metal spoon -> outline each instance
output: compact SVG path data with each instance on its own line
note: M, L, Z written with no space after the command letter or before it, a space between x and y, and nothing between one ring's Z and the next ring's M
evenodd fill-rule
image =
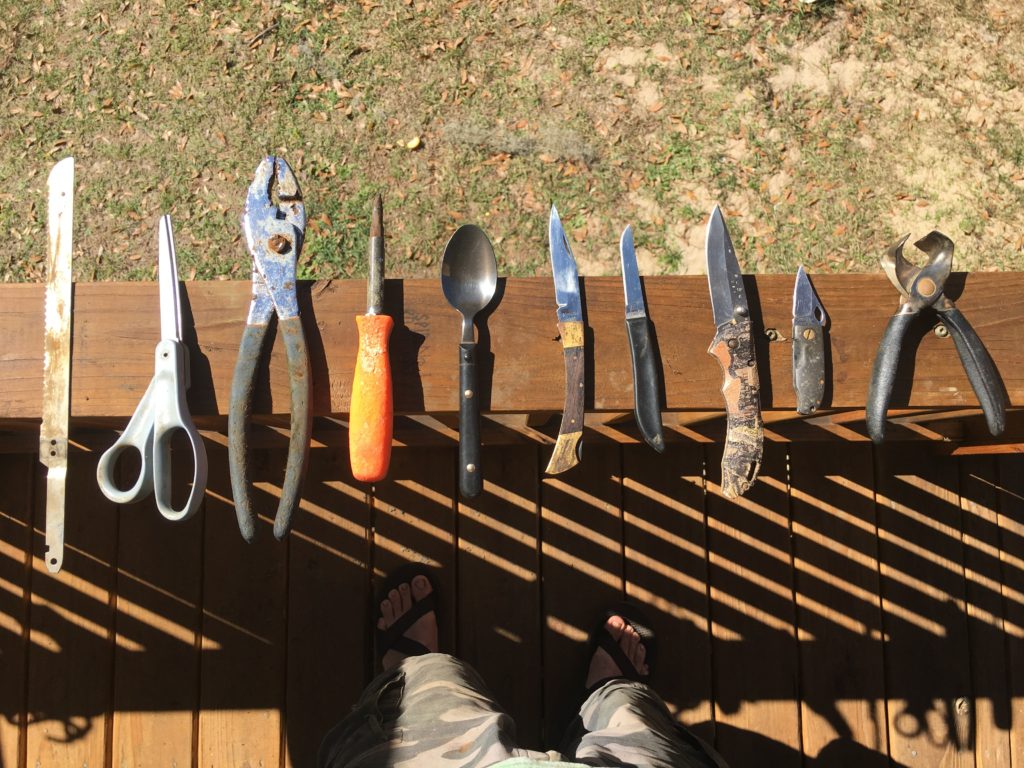
M497 268L493 247L483 230L475 225L463 225L454 233L445 248L441 266L441 284L446 299L462 316L462 335L460 345L460 409L459 466L460 491L464 497L473 498L481 492L483 483L480 465L479 399L476 387L476 344L474 330L474 316L492 300L496 288Z

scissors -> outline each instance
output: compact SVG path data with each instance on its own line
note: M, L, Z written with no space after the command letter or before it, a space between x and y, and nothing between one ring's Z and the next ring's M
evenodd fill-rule
M188 411L186 392L190 384L187 352L182 341L181 309L176 259L170 215L160 218L158 229L161 338L155 349L155 372L149 386L127 427L119 438L101 457L97 469L99 487L107 498L117 504L137 503L154 491L158 510L165 518L174 521L187 519L197 511L205 492L207 477L207 457L205 447ZM174 509L171 493L171 441L177 431L184 432L191 444L194 469L190 496L182 509ZM121 454L133 448L141 455L141 468L138 478L129 490L121 490L114 480L114 469Z

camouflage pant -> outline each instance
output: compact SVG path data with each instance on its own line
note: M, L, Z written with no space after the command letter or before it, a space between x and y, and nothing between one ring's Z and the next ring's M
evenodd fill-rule
M575 765L692 768L727 768L713 750L674 722L661 699L645 684L618 679L607 682L587 698L560 752L538 752L515 747L515 723L492 699L478 674L467 664L443 653L407 658L397 667L381 674L370 683L351 713L327 734L318 753L317 768L484 768L518 757L514 765L570 760Z

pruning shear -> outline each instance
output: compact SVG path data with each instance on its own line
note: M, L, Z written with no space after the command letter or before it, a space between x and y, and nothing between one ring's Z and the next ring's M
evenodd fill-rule
M899 311L890 321L881 340L875 361L869 388L866 413L868 431L873 441L879 444L884 438L887 412L895 380L904 339L910 326L921 311L929 308L937 312L945 327L952 336L962 363L984 413L989 430L994 437L1001 434L1005 426L1005 409L1008 398L1003 383L987 350L966 318L944 293L945 283L951 271L954 243L941 232L933 231L913 244L930 258L925 266L917 267L903 258L903 248L909 234L890 246L881 260L881 264L890 281L901 294Z
M306 218L301 192L292 170L282 158L269 156L260 163L248 192L241 225L253 260L252 298L233 378L229 411L229 465L233 497L240 531L247 543L254 540L256 517L252 507L247 442L257 367L272 319L276 315L280 334L285 344L291 395L291 431L284 480L274 524L274 535L279 541L289 532L293 513L298 503L308 454L311 429L311 380L307 350L299 313L296 291L296 263L302 248Z
M154 491L157 508L164 517L173 521L186 519L197 511L203 499L207 478L207 457L204 444L194 425L188 410L186 392L190 385L188 358L182 339L181 309L176 260L170 215L160 218L158 229L158 267L161 329L161 340L155 348L155 371L151 382L124 432L102 456L97 466L97 478L100 489L108 499L117 504L137 503ZM190 442L193 455L192 489L183 508L175 509L172 502L171 487L171 441L177 431L183 432ZM138 478L130 489L121 491L114 479L114 469L120 456L132 448L141 455L141 467Z

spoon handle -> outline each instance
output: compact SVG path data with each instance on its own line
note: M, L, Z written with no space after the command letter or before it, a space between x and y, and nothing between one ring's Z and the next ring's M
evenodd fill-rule
M481 492L483 482L480 464L479 394L477 390L476 359L476 342L462 342L460 346L460 410L459 433L459 483L462 496L468 498L476 497Z

